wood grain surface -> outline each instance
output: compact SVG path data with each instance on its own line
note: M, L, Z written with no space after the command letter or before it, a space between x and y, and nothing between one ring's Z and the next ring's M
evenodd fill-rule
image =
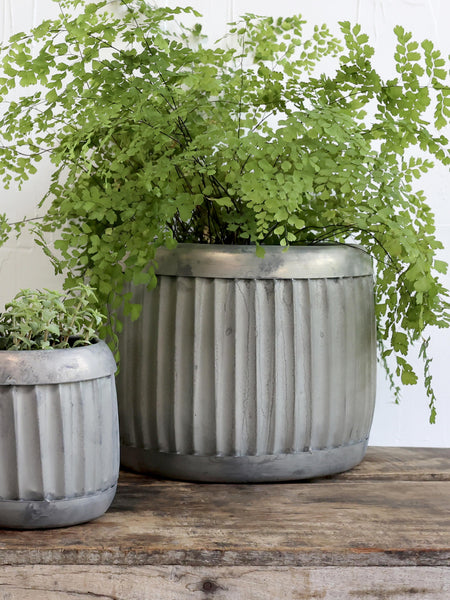
M316 568L294 567L196 567L168 566L117 567L105 566L93 567L69 566L55 567L39 565L27 567L3 567L0 571L0 600L228 600L448 600L450 596L450 582L447 569L440 567L384 567Z
M338 480L372 480L433 481L450 481L450 448L413 448L369 447L365 458L361 464L351 470L333 477Z
M88 524L58 530L40 531L0 531L0 565L176 565L209 567L214 566L339 566L343 567L366 566L414 566L447 567L450 563L450 450L371 448L363 464L351 473L309 482L252 485L200 484L153 479L141 475L122 473L118 492L112 507L104 517Z
M122 473L116 499L106 515L94 522L70 528L44 531L24 531L0 530L0 600L190 600L450 600L450 449L370 448L364 462L351 472L307 482L259 485L199 484L154 479L131 473Z

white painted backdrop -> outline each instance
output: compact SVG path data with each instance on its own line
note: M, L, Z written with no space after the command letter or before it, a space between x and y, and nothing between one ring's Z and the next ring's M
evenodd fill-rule
M391 57L395 42L392 30L397 23L413 32L417 39L431 38L447 56L450 51L450 38L447 33L450 20L450 2L446 0L277 0L182 0L178 2L171 0L157 0L159 5L191 5L204 15L207 32L214 38L221 37L227 22L246 12L271 15L285 15L300 13L311 23L327 23L336 30L338 21L347 20L360 23L376 48L376 65L388 78L392 73ZM450 447L450 331L435 331L432 335L432 344L434 383L438 398L438 423L432 426L428 424L428 411L423 385L403 388L401 405L395 405L381 370L378 379L377 405L370 443L376 445L435 446ZM22 287L60 287L61 281L54 276L46 259L27 237L23 237L17 243L14 239L0 249L0 271L1 275L0 306ZM50 0L0 0L0 43L15 32L25 30L46 18L50 18L58 13L58 4ZM450 174L442 168L437 168L423 180L423 187L435 212L438 234L445 246L441 257L450 263L450 205L448 201ZM48 183L49 169L43 165L36 177L20 191L0 189L0 212L6 212L13 219L36 216L36 205ZM444 280L450 287L450 275Z

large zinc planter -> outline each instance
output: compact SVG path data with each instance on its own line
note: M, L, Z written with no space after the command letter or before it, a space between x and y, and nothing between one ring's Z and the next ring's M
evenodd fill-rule
M134 291L134 300L144 305L141 320L126 324L120 340L121 362L118 389L123 465L134 470L188 480L242 482L304 479L347 470L360 462L365 454L374 409L376 352L372 265L369 256L359 248L344 246L291 247L288 251L267 246L264 259L257 257L253 247L181 244L174 250L161 249L158 254L158 287L150 293L141 287Z
M98 518L108 509L115 495L119 466L119 443L117 402L114 376L116 367L112 354L104 342L98 342L93 345L66 349L19 351L0 351L0 527L27 529L68 526Z

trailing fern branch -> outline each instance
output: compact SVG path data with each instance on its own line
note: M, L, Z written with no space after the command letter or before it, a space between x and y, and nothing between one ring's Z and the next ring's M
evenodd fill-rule
M415 344L427 338L430 327L449 327L448 293L439 279L448 266L436 257L442 245L435 237L434 215L416 182L437 162L450 165L450 144L441 131L450 119L449 63L431 41L416 42L401 26L394 29L397 42L393 60L397 76L385 81L371 63L374 52L360 26L342 22L340 37L333 36L326 26L316 26L310 38L306 37L304 20L298 15L279 19L246 15L230 27L227 43L207 44L198 24L176 33L174 20L200 16L190 8L153 8L142 0L119 0L122 10L115 15L107 1L60 0L61 17L38 25L30 34L16 34L0 51L0 100L5 103L0 131L0 175L5 186L22 183L35 173L44 151L50 156L54 172L44 202L49 205L41 222L36 222L36 239L66 277L66 286L88 281L95 288L101 308L112 307L111 323L121 328L115 312L122 301L128 315L137 319L140 307L132 305L122 289L126 281L151 287L155 285L154 259L157 246L187 242L286 246L327 242L360 244L375 260L378 337L382 345L381 360L394 359L390 380L396 395L399 383L412 384L418 380L408 357ZM426 388L433 420L435 403L426 344L422 341L420 355L424 363ZM44 243L46 232L57 233L55 254ZM5 216L0 223L4 240L13 231ZM334 61L334 69L321 73L322 60Z

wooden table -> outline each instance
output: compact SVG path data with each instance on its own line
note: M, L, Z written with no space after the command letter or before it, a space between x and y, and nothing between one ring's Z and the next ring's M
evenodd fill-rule
M103 518L89 524L59 530L19 532L0 530L0 599L5 600L168 600L189 599L274 600L450 600L450 449L370 448L364 463L352 471L338 476L301 483L254 485L199 484L158 480L122 472L118 493L111 509Z

